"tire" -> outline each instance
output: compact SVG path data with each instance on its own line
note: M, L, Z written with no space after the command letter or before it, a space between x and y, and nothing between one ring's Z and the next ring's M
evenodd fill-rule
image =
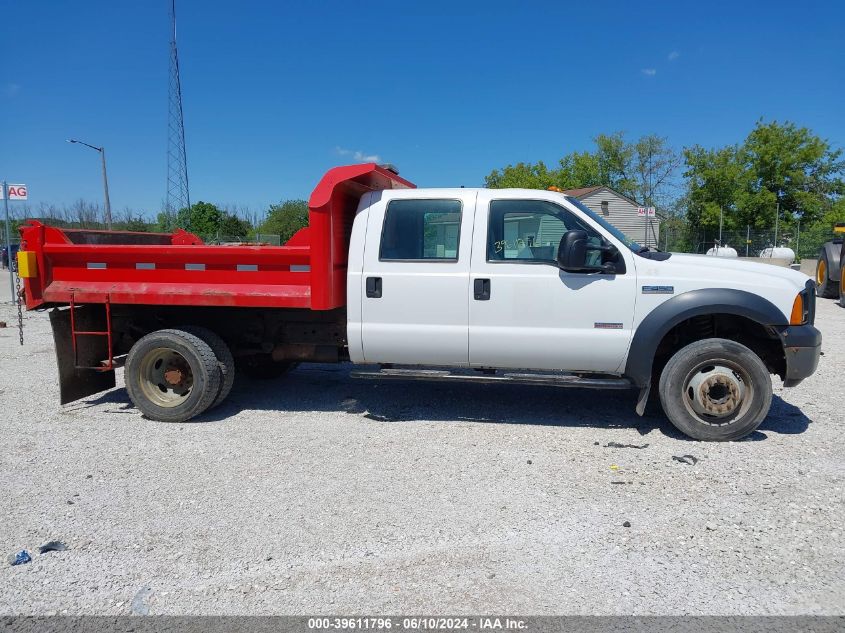
M221 337L214 332L206 328L197 326L187 326L178 328L203 340L212 350L217 360L220 374L220 383L219 392L208 409L212 409L224 401L231 391L235 377L235 361L228 346Z
M674 354L664 368L659 381L659 395L664 412L675 427L691 438L706 441L729 441L741 438L754 431L767 416L772 400L772 386L768 369L757 355L744 345L726 339L712 338L691 343Z
M843 261L840 266L840 273L839 296L839 303L841 307L845 307L845 261ZM843 249L845 249L845 245L843 245Z
M125 380L127 391L132 402L147 418L163 422L185 422L204 412L215 400L220 390L221 374L217 358L209 344L194 334L181 329L165 329L150 333L136 342L129 352L125 367Z
M826 251L823 249L818 258L815 277L816 287L816 293L819 298L834 298L839 294L836 282L830 278L830 267Z
M238 370L250 378L258 380L270 380L278 378L297 365L291 362L275 362L270 354L256 354L239 358L238 363Z

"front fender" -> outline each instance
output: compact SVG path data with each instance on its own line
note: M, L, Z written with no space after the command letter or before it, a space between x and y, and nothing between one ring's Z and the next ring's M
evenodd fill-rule
M624 373L636 386L645 387L650 383L653 361L658 346L663 338L672 328L691 317L714 314L727 314L745 317L763 325L783 325L789 323L789 317L768 300L752 293L743 290L714 288L694 290L684 293L667 300L646 316L637 328L632 340Z

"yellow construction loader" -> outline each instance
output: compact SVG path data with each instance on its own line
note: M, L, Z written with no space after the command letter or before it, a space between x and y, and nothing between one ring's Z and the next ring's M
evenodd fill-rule
M837 223L834 228L835 238L823 244L817 262L815 279L817 296L824 298L839 298L840 305L845 306L845 249L842 242L845 237L845 223Z

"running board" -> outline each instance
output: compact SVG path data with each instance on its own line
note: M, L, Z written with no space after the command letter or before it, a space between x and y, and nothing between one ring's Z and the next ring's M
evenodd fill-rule
M628 379L619 377L583 377L575 374L555 373L550 374L534 373L517 373L500 370L496 372L485 370L483 374L479 370L469 369L443 370L423 369L384 368L378 371L354 370L350 373L350 377L365 379L390 379L455 382L530 384L564 387L574 387L598 389L614 389L623 390L633 388L632 384Z

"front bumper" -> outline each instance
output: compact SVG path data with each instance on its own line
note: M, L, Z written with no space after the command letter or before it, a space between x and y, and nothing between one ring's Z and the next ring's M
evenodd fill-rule
M783 378L785 387L797 386L802 380L813 374L817 367L821 352L821 343L822 339L821 332L812 325L803 325L799 326L786 326L776 329L783 346L786 363L786 370Z

